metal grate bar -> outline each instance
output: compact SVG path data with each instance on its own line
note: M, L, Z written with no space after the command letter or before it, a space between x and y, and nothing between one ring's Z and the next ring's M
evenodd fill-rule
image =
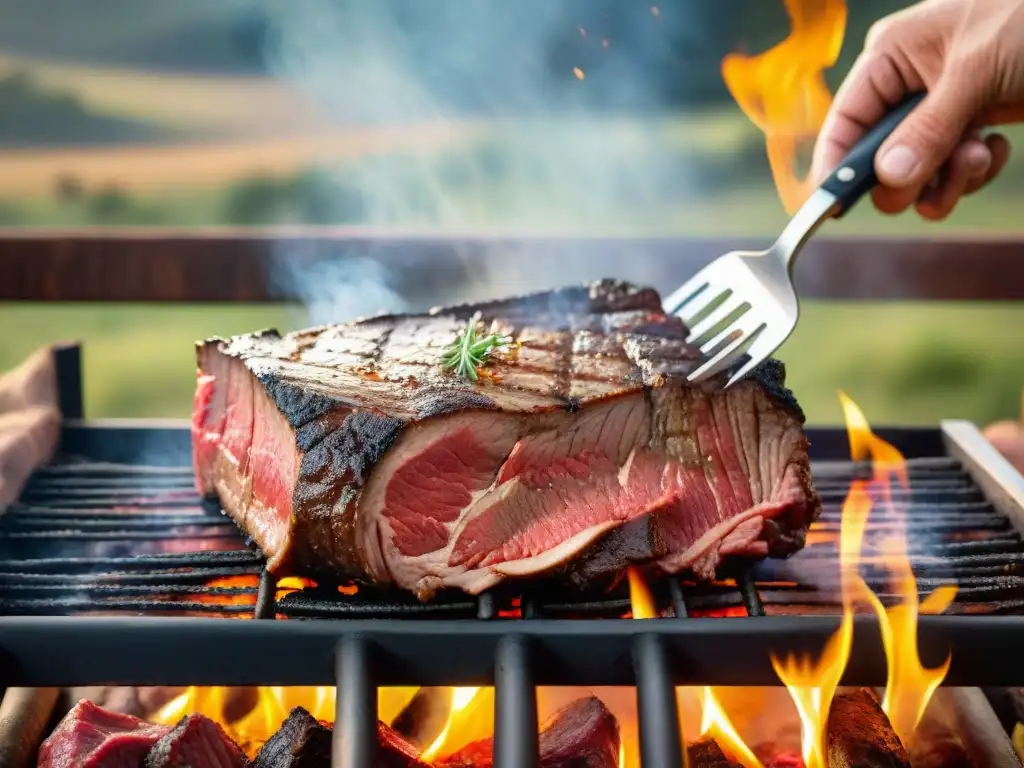
M539 768L539 726L536 696L532 666L532 653L527 638L519 634L509 634L499 640L495 658L495 712L494 735L494 768Z
M72 459L65 463L54 464L39 468L34 474L34 478L64 477L85 478L92 477L115 478L130 478L153 475L169 477L184 478L183 482L192 484L195 470L189 466L169 466L82 461Z
M662 638L654 634L642 634L633 641L632 651L636 683L639 735L641 763L645 768L679 768L684 765L682 748L683 738L679 722L678 705L670 656Z
M372 674L372 647L359 635L349 635L342 638L337 651L336 670L336 716L334 728L332 765L336 768L366 768L377 764L377 687Z
M255 608L254 609L254 618L263 620L276 618L275 611L275 599L277 587L277 579L264 567L261 571Z
M680 618L688 618L689 612L685 594L678 579L672 578L669 582L670 596L675 617Z
M211 552L194 552L175 554L137 555L129 557L107 558L45 558L25 560L0 560L0 573L37 572L47 573L64 572L95 572L101 569L132 570L149 570L159 568L181 568L208 567L215 565L263 564L264 559L261 553L250 550L227 550Z
M113 583L121 585L132 584L147 584L156 588L181 584L205 584L216 578L260 574L261 568L257 565L250 566L232 566L217 568L199 568L182 571L157 570L139 573L111 571L95 574L4 573L0 573L0 591L7 586L43 584L61 585L66 589L74 590L86 586Z
M51 616L55 614L104 613L113 611L147 614L189 614L193 613L236 614L252 614L252 604L241 605L172 600L134 600L126 599L115 601L73 597L56 599L18 599L0 598L0 614L11 616Z

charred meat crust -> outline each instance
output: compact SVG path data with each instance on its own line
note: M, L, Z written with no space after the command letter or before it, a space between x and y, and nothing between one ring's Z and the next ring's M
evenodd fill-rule
M640 391L648 399L684 389L713 400L720 381L691 387L680 383L698 362L698 351L685 343L688 330L677 318L664 315L658 293L623 282L608 280L491 302L436 309L421 315L390 315L364 319L344 326L346 337L338 337L334 325L281 336L274 330L226 340L213 338L198 347L201 370L209 346L245 365L292 429L300 463L292 495L292 514L287 544L272 564L273 571L373 580L365 556L356 544L360 494L373 469L409 425L464 410L509 410L509 399L524 395L511 409L524 413L579 410L583 405ZM546 395L498 378L496 387L472 386L439 373L430 355L423 356L418 333L427 327L436 339L438 321L441 334L453 318L461 323L479 313L484 324L497 323L509 333L524 329L537 335L529 349L558 360L546 373L555 384ZM599 573L618 569L648 553L652 560L667 554L665 540L654 515L612 531L589 546L570 569L573 581L595 579ZM335 391L334 385L306 386L289 379L305 353L327 338L325 355L339 354L345 362L313 362L313 369L332 373L334 364L345 371L344 394L335 398L319 390ZM769 359L748 376L760 387L759 397L769 399L802 424L805 416L786 385L783 363ZM803 545L804 526L799 521L765 520L769 553L782 557ZM404 342L411 351L390 352L398 367L416 367L416 378L383 380L377 371L386 346ZM596 386L572 393L569 372L574 354L595 370L572 370L576 379ZM817 498L806 467L794 467L809 504L817 508ZM508 368L513 373L530 373L530 364L521 360ZM796 451L807 455L805 438ZM404 337L392 332L402 322Z

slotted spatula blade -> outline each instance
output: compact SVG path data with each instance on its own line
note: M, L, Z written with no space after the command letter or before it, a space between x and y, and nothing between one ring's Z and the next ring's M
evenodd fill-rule
M758 252L731 252L716 259L663 301L665 311L680 317L691 331L687 340L699 347L704 360L688 377L689 382L699 382L730 371L726 387L745 377L750 371L774 353L791 334L799 317L799 304L792 277L795 261L807 240L825 220L841 216L879 183L874 168L875 155L884 141L924 98L923 92L908 97L890 112L860 140L831 174L811 195L790 221L771 248Z

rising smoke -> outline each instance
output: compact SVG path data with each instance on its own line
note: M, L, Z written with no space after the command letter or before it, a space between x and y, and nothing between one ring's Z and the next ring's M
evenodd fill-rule
M335 187L328 200L326 220L390 230L409 230L606 233L649 229L653 220L664 221L707 188L709 158L694 149L667 103L680 95L671 81L687 75L672 69L673 46L700 45L701 3L670 3L670 11L632 2L613 14L587 13L587 3L540 0L336 0L268 0L268 62L273 72L302 88L337 128L359 141L360 134L409 131L409 150L327 166ZM384 310L402 310L409 305L390 264L362 252L308 270L290 246L281 250L277 278L306 302L314 321L339 321ZM628 254L594 272L584 255L548 263L543 273L495 251L490 266L472 268L471 280L460 284L461 298L540 288L601 276L628 276ZM665 33L667 12L675 29L689 30L683 40ZM430 264L406 264L404 268L430 270ZM449 300L441 295L425 303Z

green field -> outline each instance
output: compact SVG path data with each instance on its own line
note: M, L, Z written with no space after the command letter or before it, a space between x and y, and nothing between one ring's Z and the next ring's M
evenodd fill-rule
M1024 371L1024 346L1020 342L1024 308L935 305L830 305L808 302L799 328L780 355L788 367L789 381L813 423L837 423L842 420L835 391L842 388L856 400L875 424L931 424L942 418L968 418L980 424L1019 415ZM247 306L243 307L25 306L0 306L0 325L13 331L0 335L0 369L10 367L37 346L61 339L80 338L85 344L86 413L92 417L186 417L190 410L195 367L192 342L205 336L238 333L269 326L285 329L301 326L304 314L298 308Z

